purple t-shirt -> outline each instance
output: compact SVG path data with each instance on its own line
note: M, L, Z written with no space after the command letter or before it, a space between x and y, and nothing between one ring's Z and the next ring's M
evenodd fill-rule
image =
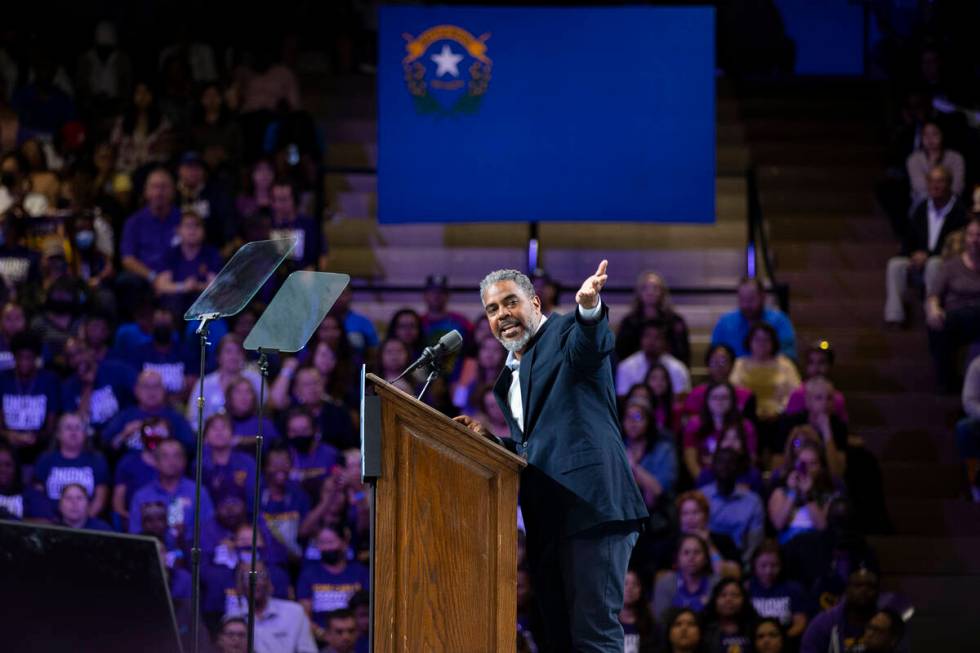
M173 492L168 492L155 480L137 490L130 501L130 514L129 533L137 533L141 532L141 508L143 504L153 502L161 502L168 507L168 522L172 528L179 524L183 524L185 534L190 534L193 528L195 487L194 483L188 479L182 478ZM202 487L200 513L202 524L213 520L214 510L210 497L206 488Z
M213 455L209 447L205 445L203 464L203 481L215 503L220 503L224 497L231 495L241 497L250 507L253 499L256 468L254 459L242 452L232 451L227 464L223 465L218 465L214 462Z
M50 372L42 369L37 371L33 379L26 381L16 377L12 370L0 374L0 394L5 428L21 431L37 431L43 429L48 414L57 414L60 410L60 388L58 378Z
M209 274L218 272L222 265L221 257L215 249L209 245L203 245L195 257L189 259L185 258L179 245L172 247L165 257L163 269L170 271L174 282L180 282L190 278L195 278L200 281L207 281Z
M136 490L153 481L157 474L156 469L148 464L143 460L141 451L129 451L123 455L116 467L114 485L123 485L126 489L126 497L132 497Z
M99 452L83 451L75 458L66 458L59 450L44 453L36 463L34 473L36 481L44 486L47 497L56 502L60 499L63 488L70 484L78 484L85 488L87 494L91 498L97 485L109 485L109 473L107 463Z
M336 610L347 608L351 596L358 591L368 589L370 581L368 570L357 562L348 562L344 570L336 575L321 564L313 563L304 567L299 576L296 593L297 599L307 599L312 601L313 620L321 626L326 626L326 613Z
M2 517L8 519L12 518L18 520L31 518L54 519L55 513L53 505L41 492L31 487L24 487L20 493L6 494L0 493L0 514L7 513Z
M764 588L754 577L749 580L748 594L757 613L762 617L776 618L785 628L790 626L793 614L807 612L802 588L796 583L791 581L777 582L770 588Z
M257 415L239 420L232 417L232 429L233 435L255 437L258 433L258 429L259 421ZM279 439L279 434L274 422L269 417L265 417L262 424L263 446L264 451Z
M290 474L291 480L298 482L311 497L318 497L322 481L331 470L338 462L339 456L337 449L320 441L309 454L298 453L295 449L291 449L292 457L292 468Z
M270 239L280 239L293 237L297 239L296 245L289 256L289 260L294 262L295 266L301 268L316 266L320 255L325 249L320 230L317 224L312 218L305 216L297 216L294 220L288 223L274 223L270 235Z
M133 214L125 221L120 246L121 257L132 256L156 273L164 269L165 259L170 249L175 243L175 233L180 220L180 213L175 205L164 219L156 218L146 206Z

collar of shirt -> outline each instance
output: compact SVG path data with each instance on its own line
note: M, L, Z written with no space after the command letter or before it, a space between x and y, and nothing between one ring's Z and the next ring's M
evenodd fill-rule
M938 220L946 217L946 216L951 210L957 197L952 196L945 205L937 208L931 197L928 201L928 214L931 220Z

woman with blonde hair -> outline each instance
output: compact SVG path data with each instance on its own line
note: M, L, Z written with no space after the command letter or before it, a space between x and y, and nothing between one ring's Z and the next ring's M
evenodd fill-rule
M621 321L616 340L616 352L618 360L622 360L639 350L642 331L644 323L654 319L664 323L669 352L686 366L690 366L690 348L688 328L684 318L676 312L671 301L669 290L662 276L654 271L645 271L638 276L632 309Z

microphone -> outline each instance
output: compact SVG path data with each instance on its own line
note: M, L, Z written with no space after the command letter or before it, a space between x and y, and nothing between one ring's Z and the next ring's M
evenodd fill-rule
M455 329L442 336L438 342L433 346L424 348L422 355L396 378L391 382L393 383L422 366L431 364L440 359L459 350L462 344L462 337L458 330Z

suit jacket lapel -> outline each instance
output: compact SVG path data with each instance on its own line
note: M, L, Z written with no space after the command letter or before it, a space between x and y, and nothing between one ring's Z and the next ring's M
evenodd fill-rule
M517 435L519 431L508 401L508 394L512 379L513 372L505 366L502 370L494 386L493 391L495 397L504 415L510 429L512 435Z
M524 435L529 433L533 424L530 401L531 395L530 386L534 362L539 342L547 328L555 322L562 314L553 313L539 328L533 337L521 360L519 371L519 376L523 408Z

